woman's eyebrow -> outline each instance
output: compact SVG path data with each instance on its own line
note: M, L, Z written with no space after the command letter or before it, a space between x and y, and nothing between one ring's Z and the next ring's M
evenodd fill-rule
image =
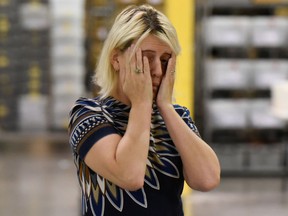
M147 54L155 54L156 52L152 50L142 50L142 53Z

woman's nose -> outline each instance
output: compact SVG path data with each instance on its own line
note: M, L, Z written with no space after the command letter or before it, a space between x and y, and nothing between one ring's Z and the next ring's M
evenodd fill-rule
M151 67L150 65L151 69L151 75L155 77L161 77L163 74L161 62L160 60L156 61L155 61Z

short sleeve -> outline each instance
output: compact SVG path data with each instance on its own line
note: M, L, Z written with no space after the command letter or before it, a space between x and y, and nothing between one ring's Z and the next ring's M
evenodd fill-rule
M194 122L191 117L190 112L186 107L183 107L178 105L174 105L174 107L176 111L188 126L200 137L201 137L199 132Z
M117 133L117 132L113 126L108 120L103 113L101 108L101 104L91 99L81 98L76 101L74 106L71 110L69 115L70 119L68 130L69 136L69 142L71 146L73 152L79 155L83 161L88 152L95 143L102 138L110 134Z

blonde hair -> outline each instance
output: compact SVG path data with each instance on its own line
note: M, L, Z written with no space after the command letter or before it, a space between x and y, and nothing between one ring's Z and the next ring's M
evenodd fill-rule
M178 55L181 49L179 43L176 31L172 24L164 14L149 5L143 5L139 6L130 6L125 9L117 16L107 37L104 43L96 69L94 77L94 83L100 87L99 94L103 97L109 96L116 84L117 79L117 75L110 61L110 58L113 50L118 49L124 52L132 43L137 38L137 42L134 49L136 49L142 40L150 34L154 35L169 45L175 54Z

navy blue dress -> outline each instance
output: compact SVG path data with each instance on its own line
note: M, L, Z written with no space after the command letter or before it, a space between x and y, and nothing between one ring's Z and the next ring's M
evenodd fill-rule
M184 183L182 164L181 159L166 128L164 121L157 108L156 104L153 104L153 110L151 120L150 143L144 187L136 191L129 191L121 188L99 175L92 170L85 164L84 159L87 153L90 149L98 140L107 135L115 133L123 136L127 127L130 107L111 97L103 99L97 97L93 99L83 98L78 99L75 104L70 113L69 136L69 141L72 149L80 186L82 191L82 214L86 216L88 215L101 216L116 216L120 215L131 216L183 216L181 196ZM192 120L188 109L178 105L174 105L175 110L192 130L199 135L197 128Z

